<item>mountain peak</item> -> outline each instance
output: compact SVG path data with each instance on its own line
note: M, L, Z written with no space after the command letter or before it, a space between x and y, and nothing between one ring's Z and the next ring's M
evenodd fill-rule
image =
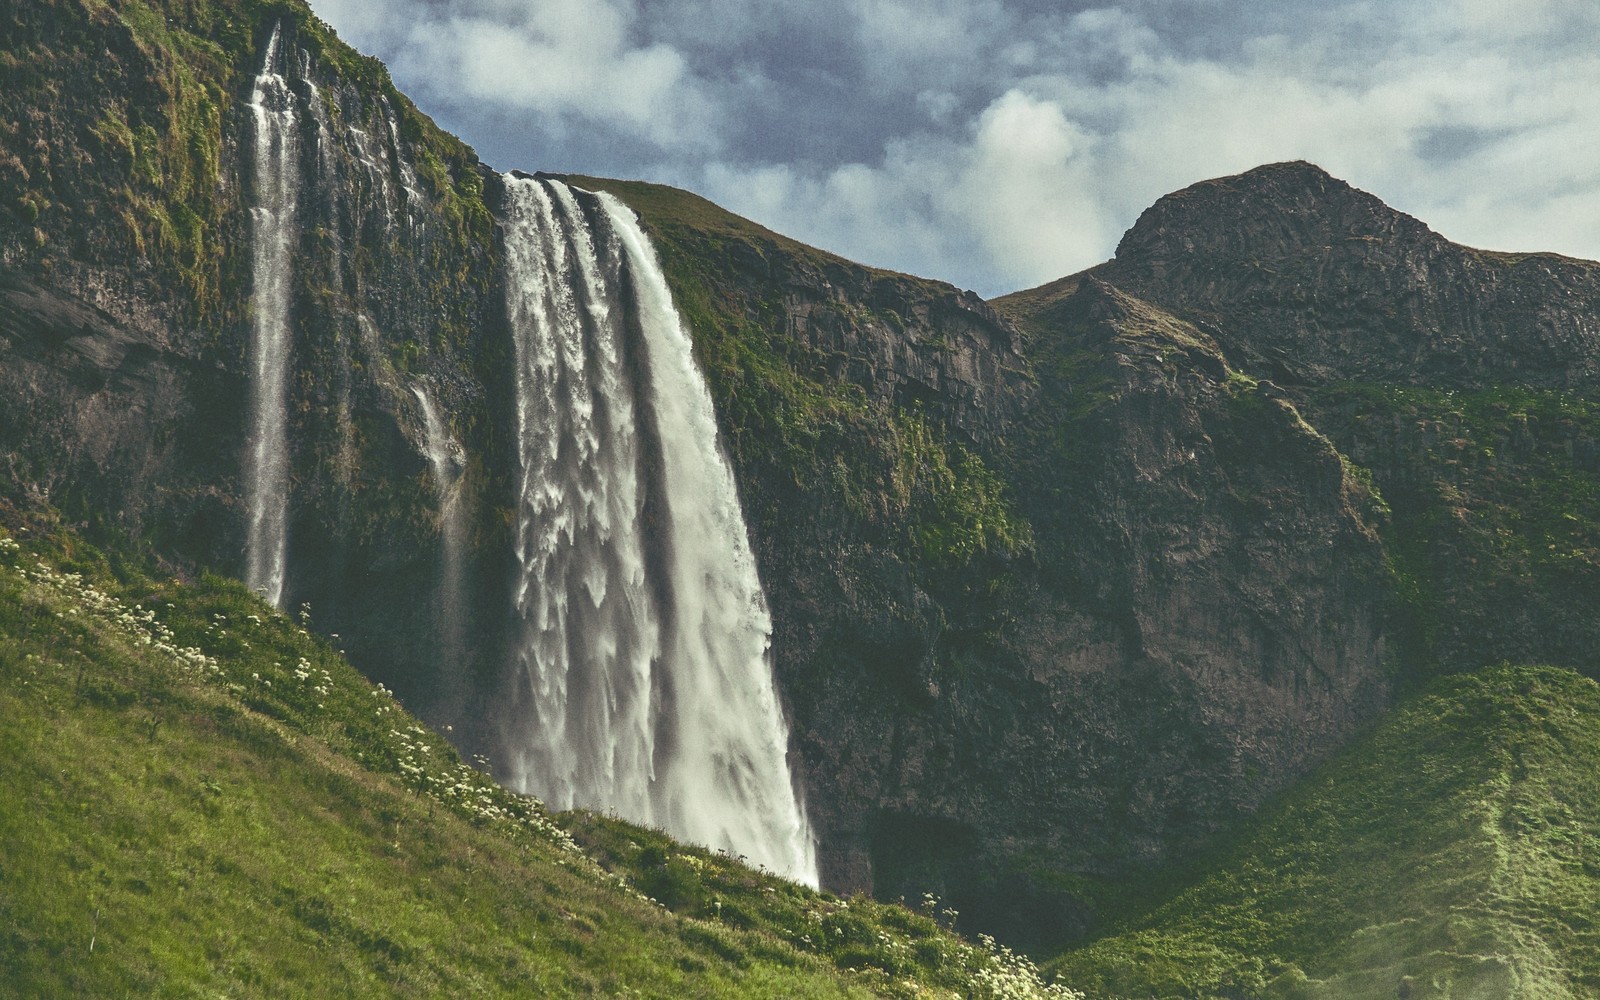
M1165 196L1144 212L1120 243L1115 259L1095 269L1097 276L1162 309L1213 330L1232 360L1281 382L1306 384L1355 379L1388 379L1465 387L1513 377L1544 386L1591 384L1596 377L1595 303L1600 302L1600 266L1546 255L1507 255L1474 250L1450 242L1416 219L1308 162L1269 164L1238 175L1204 181Z
M1267 164L1236 175L1202 181L1161 198L1144 212L1123 238L1116 251L1118 261L1160 261L1193 254L1264 259L1361 238L1439 240L1427 226L1305 160Z

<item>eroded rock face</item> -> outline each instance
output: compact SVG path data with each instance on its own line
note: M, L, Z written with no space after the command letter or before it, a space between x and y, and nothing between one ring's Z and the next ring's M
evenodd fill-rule
M1278 392L1232 373L1209 337L1189 325L1093 280L1028 325L1038 388L1011 432L1011 472L1037 536L1037 561L1004 577L1003 599L976 606L908 585L903 576L860 574L894 597L898 615L868 614L854 635L841 624L813 654L825 676L815 688L800 684L804 742L833 881L872 885L881 896L939 894L974 926L1036 944L1086 926L1093 914L1058 878L1063 871L1114 876L1190 851L1306 771L1387 704L1391 688L1385 633L1387 578L1370 497L1347 473L1338 454Z
M241 429L239 415L227 405L243 392L242 379L174 347L160 324L124 323L78 298L13 274L0 277L0 425L5 428L6 477L32 498L100 512L108 523L129 532L152 531L152 543L198 560L224 562L233 555L215 542L233 519L232 500L214 484L232 474L230 456Z
M46 206L33 218L1 211L0 394L6 420L1 447L19 488L122 537L147 542L177 566L240 574L246 561L242 469L248 425L252 173L249 95L265 41L280 23L297 133L290 183L297 204L291 297L289 577L283 605L292 612L309 603L318 628L345 636L353 659L442 725L471 713L471 677L497 656L498 615L462 623L484 637L482 659L443 665L436 640L438 521L424 450L424 421L412 386L424 385L476 457L466 492L479 526L470 558L478 608L502 604L509 554L488 502L505 475L499 434L491 421L506 356L493 234L480 196L474 219L462 198L481 191L487 175L459 142L429 139L419 114L377 77L360 83L323 60L326 37L305 37L305 21L266 16L256 25L212 12L184 29L226 45L214 61L190 65L113 17L22 4L7 39L22 64L4 101L28 103L4 137L0 191ZM64 72L87 57L94 65L62 86L50 84L54 60ZM432 182L417 175L424 159L434 165Z
M1449 243L1420 223L1308 164L1291 162L1202 183L1161 199L1126 235L1114 259L1093 272L1207 328L1241 369L1279 381L1312 423L1370 475L1394 511L1389 549L1411 592L1407 662L1411 669L1469 669L1505 660L1561 663L1595 674L1600 633L1589 610L1600 597L1593 495L1600 430L1594 414L1600 339L1600 264L1545 254L1508 254L1474 250Z

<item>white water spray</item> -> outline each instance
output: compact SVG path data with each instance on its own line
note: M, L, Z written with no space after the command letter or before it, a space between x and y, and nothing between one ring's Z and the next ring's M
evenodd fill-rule
M419 383L410 388L422 412L425 437L424 445L437 500L441 535L441 570L439 579L437 615L441 648L448 659L459 660L464 653L463 616L465 605L463 590L462 556L466 526L463 519L460 498L461 477L465 469L465 452L448 430L427 390Z
M274 27L250 99L254 132L253 179L256 205L251 209L253 261L250 426L245 473L245 500L248 513L246 583L275 606L281 604L286 563L289 474L287 388L291 349L290 310L297 185L297 155L295 97L280 69L285 63L281 25Z
M678 837L746 856L750 861L814 886L817 881L814 842L786 762L787 732L767 655L771 626L729 467L719 448L712 404L653 250L630 211L608 195L579 194L561 183L508 176L507 239L508 304L517 353L518 427L522 472L518 534L521 701L509 726L510 784L539 795L557 809L584 805L664 828Z

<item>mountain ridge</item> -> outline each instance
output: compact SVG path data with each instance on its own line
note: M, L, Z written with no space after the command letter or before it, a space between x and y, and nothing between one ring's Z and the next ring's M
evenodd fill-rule
M1147 209L1120 242L1115 257L1086 271L1204 326L1227 328L1235 362L1285 385L1380 379L1458 388L1482 387L1487 371L1542 389L1593 386L1599 332L1591 318L1600 306L1600 265L1554 254L1481 251L1450 242L1420 221L1306 162L1267 164L1245 173L1203 181L1164 197ZM1070 278L996 300L1026 311L1073 289Z

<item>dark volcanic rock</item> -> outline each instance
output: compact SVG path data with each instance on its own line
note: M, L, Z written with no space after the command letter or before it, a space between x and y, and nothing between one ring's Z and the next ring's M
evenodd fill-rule
M829 668L802 727L835 879L871 875L879 895L937 893L965 914L969 924L1038 944L1085 926L1093 917L1058 881L1059 872L1123 874L1191 850L1300 775L1384 707L1391 691L1385 643L1387 576L1369 495L1349 477L1337 452L1286 400L1269 398L1250 380L1233 374L1203 332L1092 280L1031 325L1040 389L1013 433L1013 478L1036 533L1038 566L1007 578L1003 608L977 621L946 604L942 617L864 621L858 636L837 635L823 653ZM924 664L895 674L882 665L896 661Z
M1412 218L1308 164L1290 162L1194 185L1152 205L1121 243L1116 258L1092 272L1206 328L1240 369L1281 382L1309 419L1370 475L1395 513L1385 541L1411 595L1407 663L1411 670L1472 668L1505 660L1557 663L1600 674L1600 628L1591 611L1600 597L1600 512L1594 505L1600 425L1595 415L1600 359L1600 264L1545 254L1499 254L1454 245Z
M230 564L234 556L226 542L238 517L235 498L216 484L233 478L232 454L242 435L242 415L233 403L246 391L241 377L173 348L162 326L125 324L81 300L15 275L0 276L0 427L4 427L7 478L39 500L49 500L66 507L99 512L105 525L132 538L142 536L170 557L205 564Z
M1459 388L1506 380L1543 387L1591 386L1600 370L1600 266L1549 254L1505 254L1473 250L1451 243L1421 223L1308 163L1284 163L1198 184L1164 197L1144 213L1120 243L1114 260L1094 270L1100 277L1218 334L1230 358L1247 370L1292 385L1341 380L1392 380Z
M286 8L248 18L217 9L183 12L185 30L215 46L215 54L187 61L144 22L26 3L6 13L8 82L0 97L13 122L0 134L0 334L1 450L17 488L122 538L148 543L178 566L238 574L244 565L242 478L249 392L251 134L248 101L262 43L282 23L299 128L290 431L293 444L287 608L311 604L319 627L343 635L354 660L441 724L466 714L476 667L496 661L499 614L462 626L484 636L482 661L442 664L434 615L438 531L413 385L425 385L475 456L466 498L481 511L471 574L485 608L504 603L507 531L482 510L504 475L500 433L489 416L507 356L490 218L482 206L483 170L467 148L435 131L392 87L375 63L354 64L313 17Z

